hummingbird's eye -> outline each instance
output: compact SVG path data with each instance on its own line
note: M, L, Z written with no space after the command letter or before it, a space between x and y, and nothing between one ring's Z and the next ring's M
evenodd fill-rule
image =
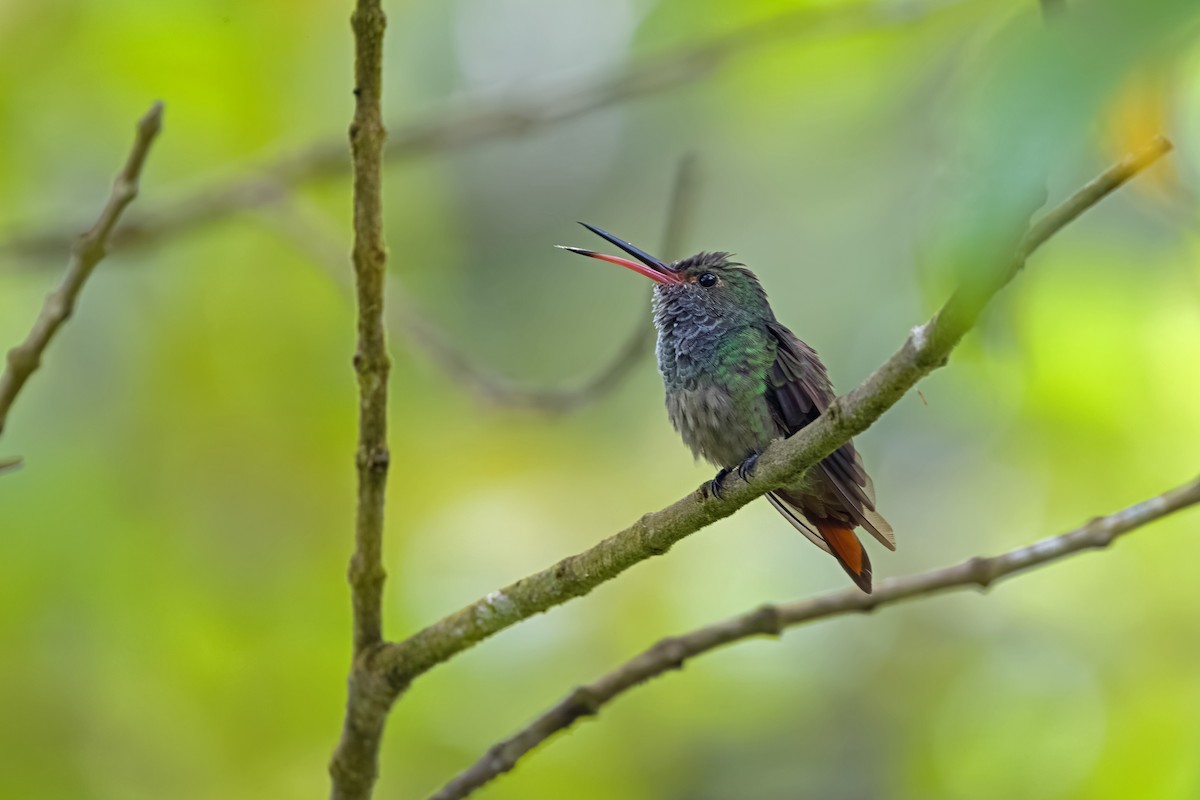
M718 283L718 277L712 273L707 272L701 274L697 279L699 285L706 288L710 288Z

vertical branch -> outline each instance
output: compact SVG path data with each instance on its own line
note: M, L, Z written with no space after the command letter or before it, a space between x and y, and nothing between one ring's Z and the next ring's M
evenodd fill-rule
M330 766L332 782L331 796L337 800L363 800L370 797L377 776L378 753L386 717L394 695L381 690L380 682L365 666L372 652L382 644L382 594L385 577L382 556L385 493L389 458L386 436L388 358L384 321L384 292L387 257L383 232L382 195L382 164L386 133L381 114L383 37L387 21L379 0L358 0L351 21L355 43L355 112L349 131L352 161L354 242L352 254L357 298L357 346L354 358L360 396L357 459L358 489L354 551L349 568L353 621L353 656L342 736Z
M384 576L381 552L384 498L389 457L386 440L387 376L390 368L384 324L384 291L386 264L382 209L382 154L386 136L381 113L382 42L386 19L378 0L360 0L351 20L356 42L356 111L349 131L353 166L354 266L358 312L357 323L358 341L354 361L360 391L359 434L357 457L358 489L356 548L349 572L354 608L354 654L382 641L381 599Z

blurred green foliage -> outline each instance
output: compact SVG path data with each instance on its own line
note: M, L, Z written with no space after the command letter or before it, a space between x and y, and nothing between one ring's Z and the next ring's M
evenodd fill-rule
M1033 2L885 3L874 24L841 26L752 48L700 82L514 139L392 166L386 196L393 272L473 359L532 385L581 379L601 366L647 310L648 287L635 276L563 256L552 243L594 244L572 221L585 218L649 247L658 240L674 162L686 150L700 154L704 178L687 249L733 249L760 274L782 319L820 351L843 390L869 374L960 280L979 273L1045 193L1052 204L1153 130L1174 138L1176 155L1064 232L1001 297L951 363L859 440L901 550L876 555L877 576L897 575L1019 545L1154 494L1195 474L1200 433L1200 254L1195 187L1200 130L1200 53L1194 0L1080 0L1047 32ZM25 468L0 478L0 795L43 798L296 798L320 795L341 720L350 626L344 567L351 548L355 408L351 305L331 269L264 211L239 215L105 262L12 415L1 453L24 455ZM488 798L1193 798L1200 795L1200 610L1196 513L1158 523L1104 556L1085 556L1005 585L987 596L956 595L733 647L635 692L480 794ZM165 132L151 156L138 211L321 138L342 138L351 113L349 3L303 2L0 1L0 239L43 226L83 229L100 207L140 114L157 97L167 103ZM566 418L482 408L400 335L395 336L386 628L397 638L501 585L592 543L709 478L671 432L649 359L615 394ZM419 681L397 707L386 738L379 797L420 797L561 695L663 636L769 601L844 585L844 575L759 502L584 598L494 638ZM714 0L433 0L390 4L386 106L396 124L609 73L630 60L815 3ZM0 342L18 342L66 261L0 263ZM294 201L348 248L349 185L339 179L300 189Z

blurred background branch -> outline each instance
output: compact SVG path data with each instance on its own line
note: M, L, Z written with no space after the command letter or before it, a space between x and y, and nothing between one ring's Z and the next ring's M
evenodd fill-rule
M1066 11L1066 0L1039 0L1040 5L1044 16L1047 20L1051 19L1056 15Z
M675 543L735 511L765 493L793 479L854 436L867 429L921 379L943 365L967 331L973 326L986 303L1022 269L1027 258L1053 235L1170 150L1170 143L1161 138L1123 159L1033 224L1002 271L973 284L969 292L956 291L932 319L914 329L899 351L851 392L838 397L818 419L788 439L776 441L761 454L751 484L730 474L720 499L705 495L704 486L664 509L643 515L636 523L585 551L497 590L397 643L387 643L372 655L372 670L388 676L394 693L402 692L414 678L502 630L588 592L643 560L666 553Z
M17 396L32 374L39 368L45 350L60 328L73 312L80 293L95 267L105 256L110 235L125 209L137 196L141 173L151 146L161 129L163 107L161 102L153 105L137 124L134 143L123 167L115 179L111 193L96 222L69 247L70 256L66 273L60 285L47 295L42 309L26 339L8 351L5 368L0 377L0 434L4 431L11 408ZM20 464L20 459L0 460L0 472Z
M655 335L651 317L643 315L613 359L593 376L574 388L528 388L515 385L511 380L478 366L459 348L449 341L444 332L407 300L397 315L412 344L457 383L465 387L481 401L491 406L528 409L555 414L570 412L603 398L620 385L633 369L652 348ZM694 215L698 189L698 163L694 153L681 157L677 166L667 207L661 251L666 259L683 258L682 244Z
M387 314L393 329L399 331L413 350L422 354L427 361L485 405L498 408L521 408L549 414L567 413L597 401L616 389L650 350L654 340L652 320L647 316L640 320L611 361L578 386L567 388L537 388L518 385L508 378L479 364L461 348L455 345L446 334L409 295L397 278L392 277L389 284L391 298ZM335 234L318 214L292 201L279 204L263 216L267 224L281 234L281 239L321 266L336 283L348 289L341 266L345 259L342 247ZM679 158L666 210L661 252L669 259L682 257L682 246L695 211L699 177L698 158L691 154Z
M848 35L886 26L910 25L955 5L966 5L980 0L955 0L891 5L872 1L798 9L669 52L640 59L617 74L582 85L571 84L522 99L510 99L491 104L476 102L468 107L415 122L394 122L383 156L389 161L416 158L436 153L453 151L501 139L519 137L619 104L701 81L733 58L769 44L802 36ZM240 212L279 202L299 184L344 176L350 167L341 141L322 142L248 170L250 174L212 185L129 219L112 235L112 247L124 248L146 246ZM14 237L0 244L0 256L31 260L46 259L66 250L71 236L58 228ZM569 407L573 401L567 396L522 399L523 404ZM498 396L503 397L506 388L497 385Z
M1105 549L1120 536L1200 502L1200 478L1112 514L1094 519L1080 528L992 557L975 557L956 565L901 578L885 579L871 596L850 588L787 604L765 605L746 613L663 640L588 685L580 686L518 733L494 745L485 755L431 796L429 800L461 800L497 777L511 770L525 754L582 718L596 716L602 707L626 692L669 671L682 669L687 660L727 645L761 636L779 636L784 630L809 622L852 613L864 613L903 601L924 598L948 591L975 587L986 589L996 582L1089 550Z

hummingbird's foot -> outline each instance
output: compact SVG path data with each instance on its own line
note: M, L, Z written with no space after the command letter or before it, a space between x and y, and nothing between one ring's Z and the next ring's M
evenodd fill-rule
M736 469L738 475L743 481L748 482L753 475L759 458L759 453L753 453L742 461Z
M708 485L708 494L718 499L722 499L723 484L730 471L728 468L721 468Z

